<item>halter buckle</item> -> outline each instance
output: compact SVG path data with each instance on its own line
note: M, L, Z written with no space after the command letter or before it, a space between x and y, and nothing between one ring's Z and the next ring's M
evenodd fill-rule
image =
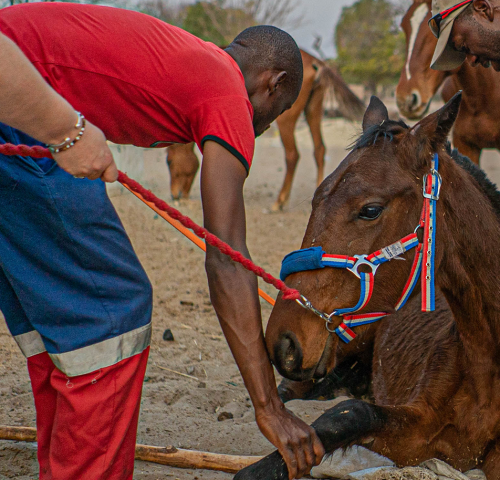
M442 183L442 178L438 171L434 169L431 169L431 173L429 174L425 174L423 177L423 194L424 198L430 199L433 200L439 200L440 190ZM426 193L427 179L429 175L436 176L437 180L436 184L437 186L437 190L435 194L431 193L430 194Z
M367 255L354 255L354 257L358 259L352 268L346 268L359 278L361 278L358 269L361 265L366 265L371 268L373 274L374 276L379 266L374 264L368 260L367 259Z

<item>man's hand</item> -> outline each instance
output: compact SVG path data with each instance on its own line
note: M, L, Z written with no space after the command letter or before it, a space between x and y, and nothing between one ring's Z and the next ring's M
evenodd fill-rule
M118 175L118 171L111 152L106 142L104 135L100 129L87 121L85 131L80 140L67 150L53 155L55 160L59 166L72 175L76 177L85 177L92 180L99 178L106 182L113 182L117 180ZM66 136L73 138L76 134L77 130L75 130Z
M301 477L309 472L312 467L319 464L325 453L323 446L316 434L313 428L309 426L284 407L280 401L275 406L256 409L256 421L261 431L272 444L277 448L287 465L290 480Z

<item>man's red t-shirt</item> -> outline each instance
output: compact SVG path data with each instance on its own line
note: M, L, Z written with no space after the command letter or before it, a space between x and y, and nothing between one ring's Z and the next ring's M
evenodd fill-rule
M206 140L213 140L221 144L239 159L248 170L252 160L255 140L252 122L253 112L240 68L229 55L213 44L205 42L183 30L141 13L110 7L61 3L21 4L0 10L0 30L17 44L50 85L93 123L102 129L108 139L118 144L131 144L143 147L160 147L175 143L196 142L201 150Z

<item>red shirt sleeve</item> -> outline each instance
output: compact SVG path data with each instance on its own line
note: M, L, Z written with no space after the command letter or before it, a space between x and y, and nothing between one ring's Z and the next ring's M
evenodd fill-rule
M255 139L252 120L253 114L253 109L248 99L241 96L233 96L213 97L194 108L189 115L192 127L193 137L202 152L204 141L211 140L217 142L237 158L244 166L248 173L254 153Z

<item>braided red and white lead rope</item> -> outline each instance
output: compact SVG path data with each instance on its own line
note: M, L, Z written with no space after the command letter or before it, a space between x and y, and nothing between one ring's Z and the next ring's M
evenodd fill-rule
M146 189L136 181L130 178L124 173L119 170L118 181L123 184L127 185L130 189L139 194L147 201L153 203L159 210L163 211L186 227L190 229L199 237L205 240L207 244L212 245L224 254L228 256L234 261L241 264L245 268L260 277L267 283L272 285L283 293L283 298L289 300L300 299L300 293L295 289L290 288L282 281L276 278L257 265L207 230L199 225L176 209L157 197L150 191ZM14 145L9 143L0 145L0 154L9 155L30 156L36 158L52 158L51 152L45 148L40 146Z

